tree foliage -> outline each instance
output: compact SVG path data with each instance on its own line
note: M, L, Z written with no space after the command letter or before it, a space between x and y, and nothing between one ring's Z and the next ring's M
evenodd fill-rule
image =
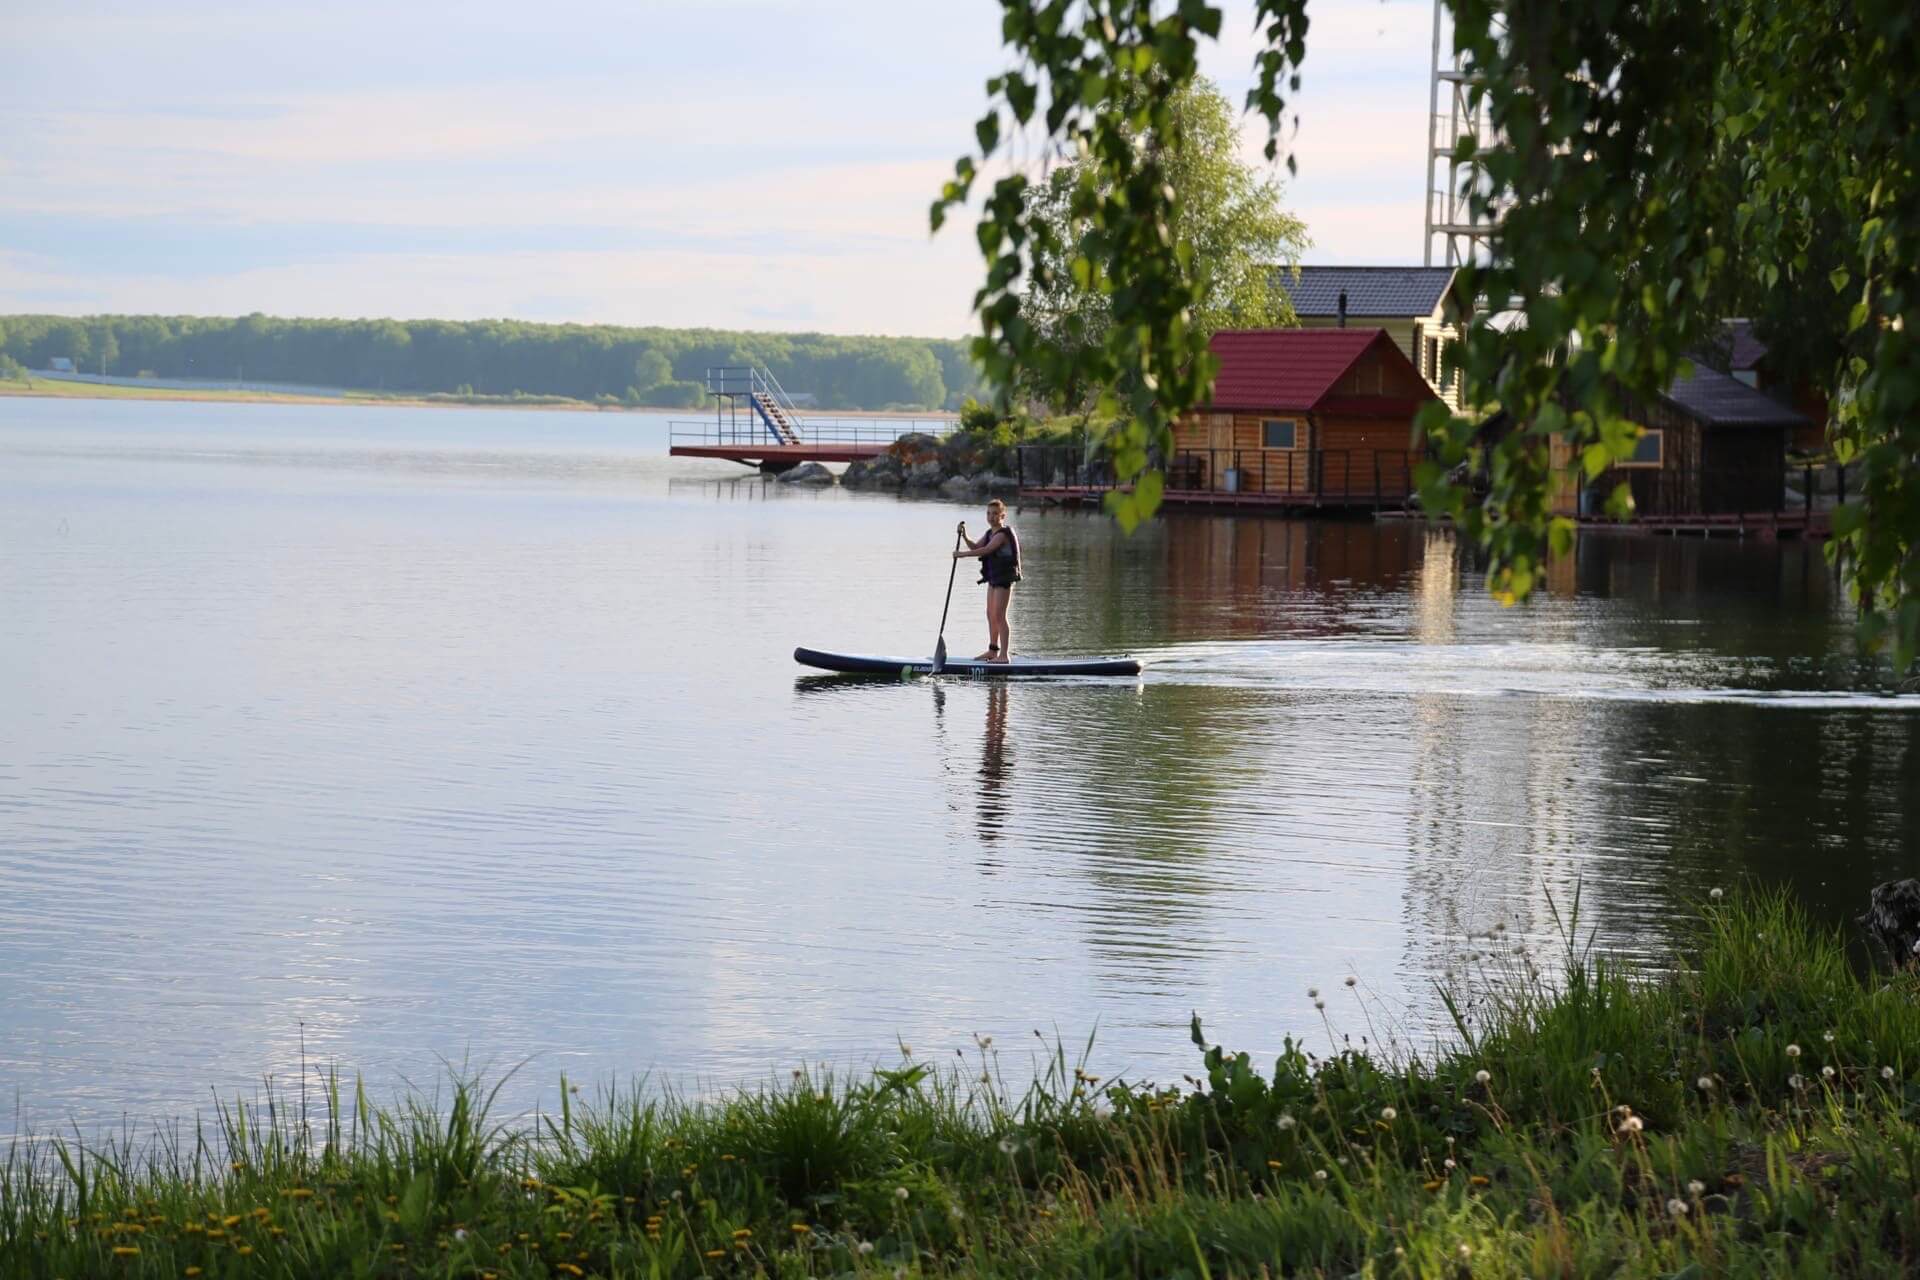
M964 341L480 321L476 322L284 319L256 314L237 318L134 316L9 316L0 325L0 352L31 368L45 369L54 357L69 357L86 372L276 382L412 393L527 394L676 407L700 404L707 367L751 364L771 369L791 393L811 393L822 406L855 409L956 407L979 383Z
M1473 419L1430 405L1419 421L1435 455L1422 490L1491 554L1491 588L1506 600L1526 597L1548 555L1571 544L1572 526L1549 512L1555 439L1594 477L1628 453L1639 430L1623 408L1663 389L1692 355L1713 342L1730 305L1764 317L1834 408L1833 447L1862 466L1863 492L1835 515L1834 553L1862 610L1865 637L1891 643L1897 666L1911 667L1920 646L1920 139L1920 17L1904 0L1706 1L1702 0L1451 0L1456 41L1501 140L1479 156L1487 178L1473 197L1502 218L1490 260L1471 273L1468 286L1503 309L1510 300L1525 316L1517 327L1474 326L1457 349L1468 404L1506 409L1519 429L1487 444ZM1166 154L1180 145L1172 104L1196 74L1198 43L1220 32L1219 8L1199 0L1002 0L1002 33L1017 65L988 83L989 110L932 212L935 225L969 197L1001 143L1003 122L1040 131L1087 159L1069 198L1076 224L1090 228L1068 256L1048 221L1034 217L1019 172L998 179L985 196L977 233L987 264L976 347L988 379L1004 389L1023 373L1113 387L1138 421L1115 462L1138 481L1122 522L1152 511L1160 489L1146 450L1178 412L1203 401L1213 372L1195 316L1209 264L1180 234L1181 195L1169 181ZM1278 157L1307 49L1308 0L1254 0L1261 43L1247 105L1269 123L1268 156ZM1097 344L1061 347L1019 313L1021 289L1046 286L1056 261L1078 264L1111 297L1113 323ZM1471 459L1491 482L1479 501L1444 477Z
M1308 243L1305 224L1282 208L1280 183L1247 165L1238 155L1239 133L1232 106L1211 82L1201 79L1178 90L1169 101L1169 111L1182 145L1163 157L1175 201L1169 227L1176 241L1190 245L1196 258L1209 266L1204 288L1193 307L1193 327L1202 338L1224 328L1293 324L1293 309L1285 292L1274 287L1275 264L1294 264ZM1050 346L1082 351L1105 344L1112 321L1107 280L1094 281L1091 258L1079 251L1081 238L1092 229L1075 223L1074 196L1085 183L1102 181L1088 156L1072 156L1027 188L1028 217L1047 226L1038 252L1056 254L1030 275L1024 297L1025 319ZM1080 407L1088 397L1086 387L1032 385L1022 388L1064 410ZM1136 147L1152 146L1151 138L1135 138Z

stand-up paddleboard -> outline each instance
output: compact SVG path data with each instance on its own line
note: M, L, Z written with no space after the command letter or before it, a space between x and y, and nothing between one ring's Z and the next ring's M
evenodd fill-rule
M969 659L948 659L942 668L942 674L999 677L1064 676L1132 676L1141 673L1142 664L1133 657L1111 657L1080 659L1042 659L1017 657L1010 662L995 663ZM934 663L930 658L907 658L842 654L797 647L793 654L797 663L824 670L841 673L898 676L904 674L922 675L932 673Z

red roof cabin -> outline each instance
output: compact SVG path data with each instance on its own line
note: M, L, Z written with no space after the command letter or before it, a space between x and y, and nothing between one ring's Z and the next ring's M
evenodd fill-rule
M1210 403L1181 417L1174 427L1174 454L1167 471L1168 497L1287 506L1370 506L1402 504L1413 490L1413 467L1423 455L1413 445L1412 419L1422 405L1441 399L1385 329L1234 330L1216 333L1209 346L1220 363Z

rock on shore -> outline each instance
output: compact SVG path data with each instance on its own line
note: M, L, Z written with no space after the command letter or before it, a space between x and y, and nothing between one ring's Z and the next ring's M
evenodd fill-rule
M786 484L818 486L829 486L836 483L836 478L832 471L820 463L811 461L798 464L777 476L778 482Z
M882 455L850 464L840 478L843 485L856 488L888 488L922 492L937 491L944 496L957 497L983 493L1012 493L1018 489L1017 480L990 470L988 456L969 440L958 436L945 442L925 434L913 434L901 437Z

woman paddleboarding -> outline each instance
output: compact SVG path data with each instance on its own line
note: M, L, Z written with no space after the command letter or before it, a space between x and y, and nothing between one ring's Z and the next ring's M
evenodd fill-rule
M1000 499L992 499L985 508L989 529L978 542L968 537L964 520L957 530L967 548L953 551L954 559L969 557L982 559L981 581L987 585L987 617L989 629L989 647L975 660L993 663L1006 663L1012 658L1008 614L1013 584L1021 580L1021 555L1016 533L1006 522L1006 506Z

